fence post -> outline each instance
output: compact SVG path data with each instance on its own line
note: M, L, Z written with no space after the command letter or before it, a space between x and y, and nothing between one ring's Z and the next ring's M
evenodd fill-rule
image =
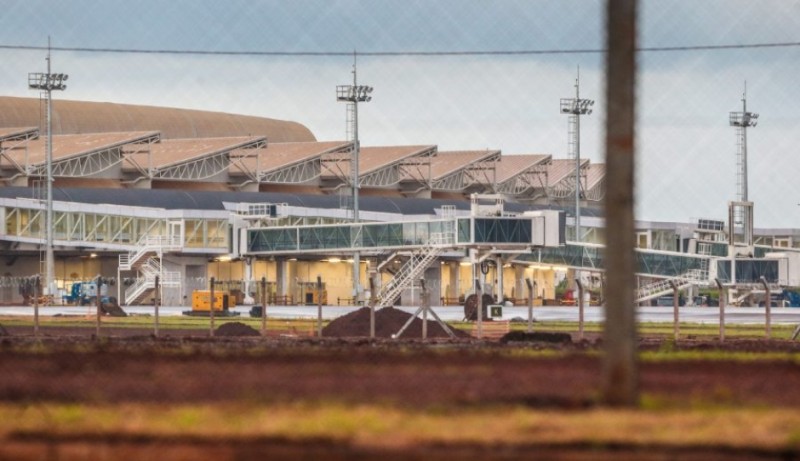
M369 277L370 295L369 305L370 307L370 331L369 335L370 339L375 339L375 311L377 301L377 297L375 292L376 288L375 283L375 279L376 273L374 273Z
M584 289L581 280L576 277L575 282L578 288L578 313L579 317L578 326L578 340L581 341L584 339L584 309Z
M425 340L427 339L428 322L428 310L430 302L428 289L427 289L424 278L420 279L421 289L421 304L423 316L422 333L422 339Z
M320 275L318 275L316 284L318 301L317 306L318 304L317 323L317 337L320 338L322 337L322 280Z
M719 338L720 342L724 342L725 338L725 313L726 295L722 284L718 277L715 280L719 290Z
M214 315L215 301L215 286L216 282L215 277L211 277L210 282L210 297L209 304L210 302L209 308L210 306L209 315L210 320L209 327L209 337L214 337L214 325L215 319Z
M477 327L478 339L482 339L483 334L482 327L482 312L483 308L482 303L482 291L480 281L478 278L475 282L476 284L477 308Z
M678 340L680 335L679 316L679 288L677 284L674 280L669 280L670 285L673 289L673 300L674 334L674 340Z
M101 332L101 319L102 312L101 303L102 303L101 294L102 278L99 274L96 278L96 338L99 339Z
M40 282L41 274L37 274L34 280L33 286L34 302L34 335L37 339L39 336L39 304Z
M267 317L266 313L267 307L267 282L266 277L262 277L261 282L261 296L262 300L261 325L261 332L262 336L266 336L267 332Z
M528 311L527 332L532 334L533 328L532 324L533 322L533 299L535 295L535 283L529 278L525 279L528 289Z
M764 276L760 276L760 281L765 289L765 335L766 339L771 339L771 291L766 279Z
M154 333L155 339L159 337L160 308L161 299L160 292L160 276L156 274L155 281L155 287L154 310L155 315L154 320Z

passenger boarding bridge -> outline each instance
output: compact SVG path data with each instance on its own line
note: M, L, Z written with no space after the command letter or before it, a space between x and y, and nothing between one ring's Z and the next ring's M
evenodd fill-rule
M54 200L54 237L57 260L89 253L115 257L112 274L105 262L98 267L98 273L121 280L131 271L138 280L119 296L132 303L148 299L155 275L182 295L204 286L187 286L186 279L206 277L210 260L232 259L244 262L243 280L254 280L249 261L299 257L319 260L332 255L346 257L357 252L380 263L399 255L417 269L395 272L413 282L423 268L441 258L475 265L486 259L532 266L545 266L603 272L603 245L566 241L566 214L553 210L506 212L500 202L474 206L469 210L449 208L436 214L406 216L396 213L362 213L370 222L344 222L343 210L319 209L260 203L225 203L225 207L198 207L199 199L184 193L169 198L182 197L187 202L165 208L141 199L131 199L129 191L121 191L119 200L106 190L102 199L108 203L83 203L74 190L77 200ZM734 253L726 242L708 240L701 234L686 252L636 249L640 278L648 282L641 285L638 300L645 300L671 292L670 280L682 287L713 284L716 280L729 287L754 287L763 281L776 286L800 286L797 275L800 255L796 250L750 246L753 255L727 256ZM0 198L2 237L9 258L30 258L44 246L44 202L35 198ZM37 264L15 269L20 276L41 273ZM323 224L307 225L313 214L330 216L316 221ZM733 245L740 254L744 247Z

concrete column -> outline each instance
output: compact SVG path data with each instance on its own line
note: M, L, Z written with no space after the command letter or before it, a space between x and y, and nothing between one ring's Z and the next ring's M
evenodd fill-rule
M289 285L288 262L285 258L281 257L276 259L276 286L277 296L285 296L289 294Z
M243 300L244 304L249 305L254 304L254 299L252 295L251 296L251 291L255 291L252 286L253 276L253 262L252 258L246 258L243 263L244 263L244 296Z
M495 294L496 302L501 303L503 299L504 295L503 258L500 256L495 257L497 285Z
M460 279L459 275L460 269L460 265L458 261L454 262L450 262L448 265L449 269L449 288L447 292L447 297L455 298L459 296L460 288Z
M516 265L514 266L515 282L515 289L514 294L517 299L522 299L528 296L525 290L526 284L524 280L525 278L525 266Z

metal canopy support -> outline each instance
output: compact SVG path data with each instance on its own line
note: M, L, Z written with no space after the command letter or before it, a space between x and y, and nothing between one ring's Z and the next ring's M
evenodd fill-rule
M159 140L159 134L155 133L128 142L102 148L97 150L85 152L69 158L53 161L52 166L52 175L62 177L86 177L96 175L122 162L129 153L125 148L130 144L147 144ZM28 165L27 174L31 176L44 176L46 172L46 164Z
M21 165L6 153L21 147L27 150L27 144L29 140L37 138L39 134L37 129L32 129L21 133L17 133L1 138L0 139L0 162L4 160L22 175L27 175L28 171L27 161L24 165ZM8 181L13 180L13 178L9 178Z
M482 184L495 184L496 172L496 164L500 157L500 151L494 151L489 155L449 174L435 180L432 180L431 189L435 190L450 191L462 191L471 185Z
M232 164L231 159L233 151L237 149L218 152L177 164L153 170L152 179L163 179L187 181L203 180L212 177L229 169ZM258 146L254 145L253 146L241 147L238 149L254 148ZM243 156L241 155L235 155L240 160ZM257 155L255 152L251 157Z
M570 198L575 195L576 187L576 183L575 176L571 175L566 176L556 183L548 187L548 196L558 199L566 198ZM585 192L587 189L587 174L588 160L581 163L580 174L580 187L584 194L581 194L585 200Z
M496 187L498 193L517 196L528 193L532 195L537 190L546 190L548 181L548 163L538 163L529 167L500 184Z
M320 157L314 157L276 170L265 172L261 172L258 181L262 183L299 184L311 181L319 177L322 170Z

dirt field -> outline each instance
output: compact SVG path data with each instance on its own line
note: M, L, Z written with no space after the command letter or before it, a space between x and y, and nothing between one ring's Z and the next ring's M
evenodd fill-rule
M581 343L518 342L505 344L472 340L380 340L275 336L206 338L199 331L170 330L167 337L155 340L146 329L105 329L106 337L96 342L85 328L60 327L43 331L43 339L36 341L20 328L8 328L10 335L0 338L0 402L19 403L57 402L102 405L142 404L175 405L215 405L246 402L265 404L301 401L337 402L348 405L370 403L396 406L423 412L438 409L508 405L555 411L580 411L595 408L600 384L600 342L595 336ZM534 445L516 444L497 450L481 446L380 448L349 447L324 440L302 442L266 438L221 440L198 438L162 438L83 434L63 435L19 431L7 434L0 450L0 459L38 459L45 447L58 447L59 459L145 459L156 450L163 459L180 459L219 449L218 459L257 459L268 453L275 459L324 456L328 459L517 459L534 449L546 459L712 459L795 459L799 453L792 450L736 449L725 446L648 446L620 444L600 447L589 444ZM800 409L800 364L784 357L746 361L736 359L645 361L640 368L641 390L648 400L679 407L693 401L713 405ZM676 342L650 337L641 341L642 350L734 351L761 354L768 351L787 351L790 357L800 350L799 344L787 341L731 340L724 342L689 340ZM116 447L113 457L73 458L69 453L108 453L109 444ZM170 448L176 456L164 458Z

